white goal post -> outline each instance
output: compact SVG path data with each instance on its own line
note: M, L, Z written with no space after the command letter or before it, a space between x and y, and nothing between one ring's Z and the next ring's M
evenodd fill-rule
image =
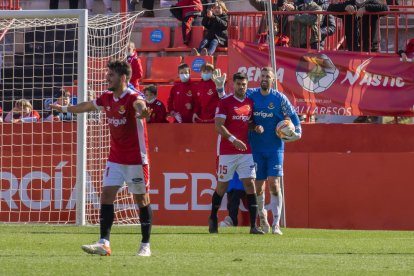
M74 115L68 119L54 113L47 107L51 103L61 100L62 91L70 92L70 103L74 104L95 98L106 89L105 74L107 61L112 58L125 59L125 54L137 14L96 15L88 18L87 10L32 10L28 11L0 11L0 105L4 122L0 124L0 222L37 223L74 223L81 225L99 223L99 198L102 176L109 147L109 133L105 123L104 114L95 113ZM123 189L115 203L115 223L130 224L140 223L131 196ZM31 113L29 121L19 122L15 108L22 98L27 100L38 113L38 118Z

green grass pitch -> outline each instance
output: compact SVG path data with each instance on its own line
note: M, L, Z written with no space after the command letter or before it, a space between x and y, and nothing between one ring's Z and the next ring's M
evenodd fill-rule
M302 229L284 229L284 236L266 235L249 235L246 227L219 229L220 234L208 234L207 227L176 227L154 226L151 241L152 256L148 258L135 256L140 238L140 226L113 226L111 238L112 257L89 255L80 250L80 246L98 240L99 227L0 224L0 275L163 275L316 275L414 275L414 231L345 231Z

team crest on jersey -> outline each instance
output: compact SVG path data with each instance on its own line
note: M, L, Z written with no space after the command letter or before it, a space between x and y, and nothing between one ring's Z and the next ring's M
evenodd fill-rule
M122 104L119 108L118 112L120 113L118 114L122 114L121 115L125 113L126 111L124 106Z
M188 91L187 91L186 95L188 96L192 96L192 91L190 90Z
M240 107L235 106L234 109L236 113L236 114L241 115L245 114L250 112L251 108L250 105L244 105Z
M207 91L207 95L211 96L213 93L212 89L209 89L208 93Z
M268 109L274 109L275 107L273 102L270 102L268 106Z

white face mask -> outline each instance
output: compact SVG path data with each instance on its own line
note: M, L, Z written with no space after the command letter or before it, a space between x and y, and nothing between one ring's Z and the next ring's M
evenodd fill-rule
M134 54L128 51L126 51L126 55L128 56L132 56Z
M179 74L179 79L180 77L181 82L185 82L189 81L190 77L190 75L188 74Z
M212 76L212 73L203 73L202 72L201 77L204 81L210 80Z
M356 4L360 5L364 3L366 1L364 0L356 0Z

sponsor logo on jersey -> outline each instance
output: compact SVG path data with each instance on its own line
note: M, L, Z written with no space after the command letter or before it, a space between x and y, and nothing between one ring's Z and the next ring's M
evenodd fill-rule
M250 105L244 105L239 107L235 106L234 109L236 113L236 114L241 115L249 113L251 109Z
M116 127L120 126L121 125L126 125L127 121L127 119L125 118L117 119L119 118L108 118L107 121L109 122L107 123Z
M244 122L249 120L250 119L250 115L246 115L250 113L251 109L250 105L244 105L239 107L235 106L234 109L234 110L237 115L233 115L232 118L234 120L240 120L244 121Z
M268 109L274 109L275 107L273 102L270 102L268 106Z
M209 89L208 93L207 91L207 95L211 96L213 93L212 89Z
M219 178L222 179L225 177L222 175L220 175Z
M252 114L256 117L268 118L272 118L274 115L274 114L270 112L269 113L267 112L261 111L257 111Z
M108 111L108 113L111 109L111 107L110 106L106 106L106 111Z
M186 95L190 97L192 96L192 91L190 90L186 92Z
M119 114L123 115L126 111L125 107L122 105L119 107L118 113L119 111Z

